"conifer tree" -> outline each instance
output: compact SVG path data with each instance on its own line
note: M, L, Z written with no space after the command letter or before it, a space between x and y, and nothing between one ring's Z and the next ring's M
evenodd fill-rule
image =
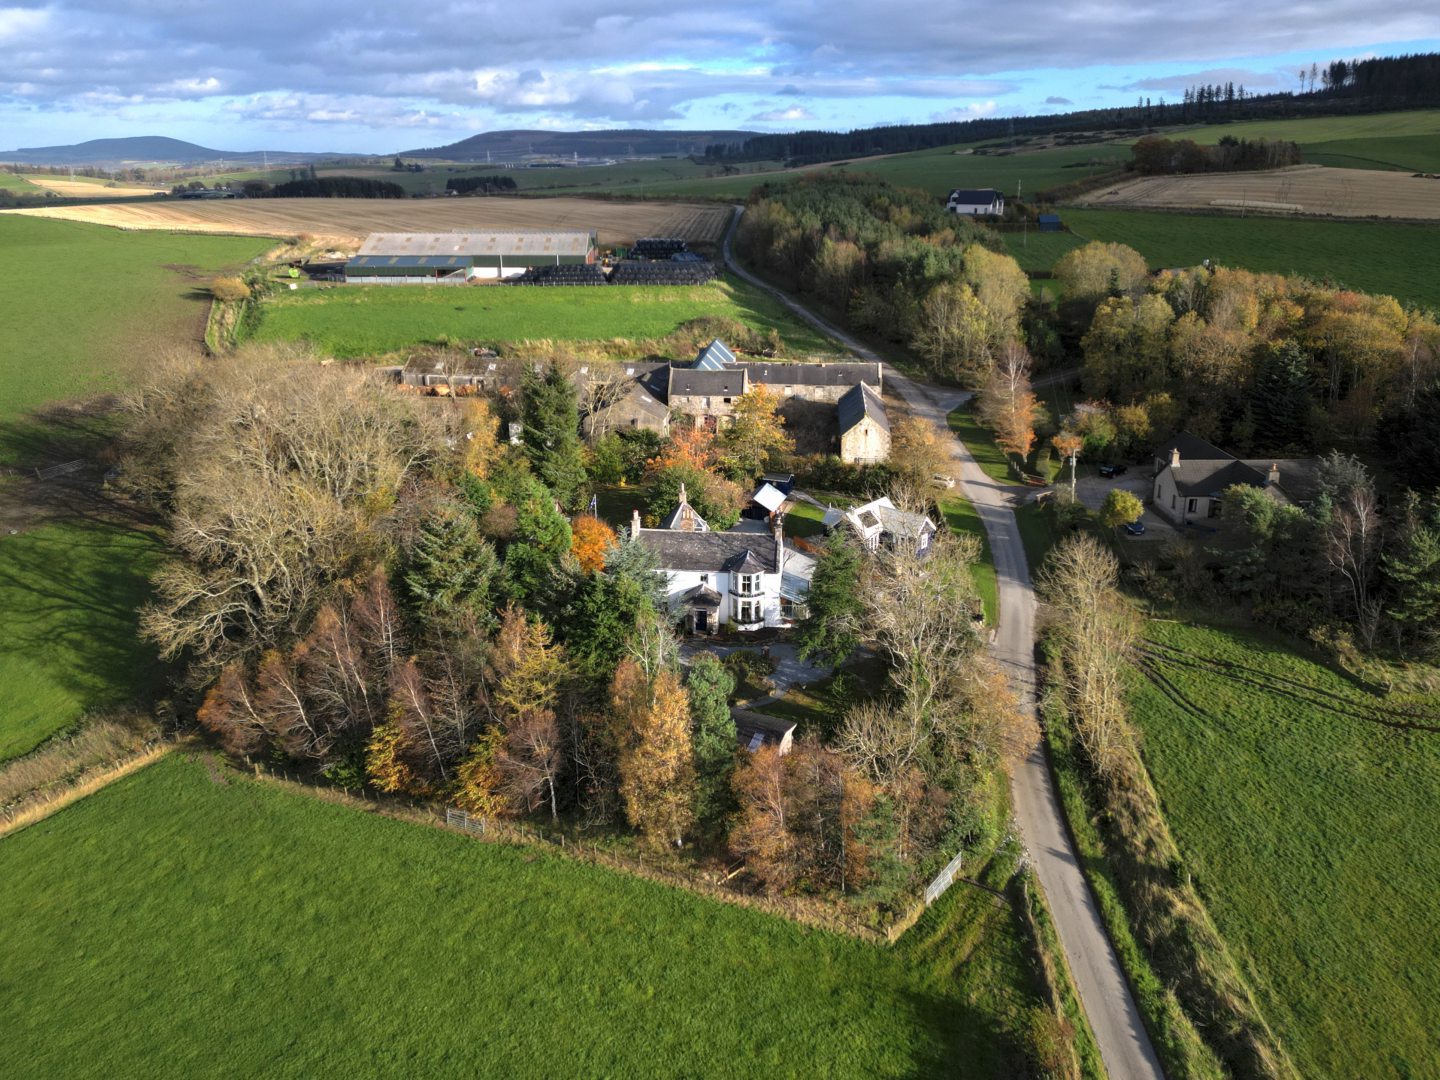
M425 618L452 621L472 617L483 623L489 620L492 606L492 586L497 565L494 547L479 535L473 515L457 506L445 506L422 526L419 537L411 553L404 579L407 593L413 605Z
M535 474L565 507L578 510L578 501L586 476L578 430L579 416L576 390L569 377L556 364L551 364L543 372L530 367L523 377L522 436L523 448Z
M734 769L737 746L735 724L729 707L729 698L734 689L734 678L713 654L703 654L693 661L686 678L692 724L692 742L697 780L696 819L706 831L719 831L733 806L730 780Z

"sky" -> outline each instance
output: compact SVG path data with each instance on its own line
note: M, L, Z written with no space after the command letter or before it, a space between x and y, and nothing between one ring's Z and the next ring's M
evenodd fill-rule
M661 0L349 0L321 4L305 0L56 0L14 6L0 0L0 149L61 144L103 137L167 135L226 150L270 149L380 153L442 145L486 130L640 128L790 131L1052 112L1179 97L1188 85L1231 81L1256 91L1296 88L1299 68L1336 59L1440 50L1440 4L1432 0L1216 0L1183 4L1165 0L977 3L973 0L717 0L701 4Z

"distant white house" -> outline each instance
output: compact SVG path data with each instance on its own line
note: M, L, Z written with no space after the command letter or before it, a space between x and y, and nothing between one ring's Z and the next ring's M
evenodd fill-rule
M726 627L741 631L791 625L803 617L816 559L784 543L783 519L777 518L771 531L713 531L687 502L682 489L680 506L666 518L665 528L641 528L638 510L633 516L629 539L647 546L657 556L671 614L688 633L709 634Z
M996 189L954 189L949 195L946 206L949 212L971 216L1003 216L1005 203L1004 196Z
M1233 486L1247 486L1261 489L1278 501L1308 503L1316 494L1316 459L1240 459L1191 434L1182 432L1155 451L1151 503L1157 512L1174 524L1183 526L1221 517L1223 512L1222 498L1225 490Z

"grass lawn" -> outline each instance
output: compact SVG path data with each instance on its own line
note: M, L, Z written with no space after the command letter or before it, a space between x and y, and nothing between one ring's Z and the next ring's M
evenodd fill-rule
M1301 275L1359 290L1392 295L1402 301L1440 309L1440 279L1432 272L1433 254L1440 246L1440 225L1387 222L1348 222L1290 218L1237 217L1126 210L1066 209L1062 214L1067 225L1084 238L1125 243L1143 254L1153 268L1197 265L1206 257L1219 264L1257 271Z
M525 340L644 340L666 336L687 321L706 316L734 318L757 330L779 329L789 355L833 354L837 347L817 331L792 317L776 299L741 282L720 281L700 287L577 287L533 288L496 286L463 288L351 286L286 292L265 302L258 340L308 340L327 353L342 357L377 356L424 342L450 340L494 342Z
M784 529L787 536L806 538L823 537L824 532L823 519L826 510L803 501L793 500L784 517Z
M1404 721L1440 715L1440 701L1387 701L1301 655L1276 634L1153 621L1146 626L1145 665L1169 684L1135 678L1132 714L1144 737L1143 749L1173 833L1221 931L1251 973L1265 1014L1287 1044L1302 1076L1440 1076L1440 1045L1433 1036L1440 1009L1440 936L1440 848L1436 796L1440 788L1440 734L1404 728Z
M158 555L158 543L150 534L101 525L69 523L50 525L14 536L0 536L0 699L0 761L26 753L49 736L73 724L86 710L121 704L152 687L157 669L153 652L136 639L136 610L149 593L147 577Z
M240 265L274 245L266 239L119 231L105 227L0 213L0 248L7 256L0 264L0 290L6 315L0 319L0 425L43 403L93 392L117 390L152 353L178 341L200 342L209 302L201 287L218 269Z
M981 544L980 560L971 568L976 587L983 604L986 621L993 626L998 618L998 582L988 535L974 505L963 496L951 493L939 500L939 507L950 530L956 534L967 533L978 537Z
M1061 532L1056 526L1050 514L1038 503L1028 502L1017 508L1015 512L1017 526L1026 554L1027 563L1032 575L1042 566L1050 550L1061 538Z
M996 446L991 431L982 425L968 404L949 413L948 421L951 431L962 440L982 470L991 478L1001 483L1014 484L1019 482L1007 455Z
M914 1076L948 1072L985 1078L1009 1071L1018 1015L1033 1004L1024 946L1009 911L981 890L958 884L893 948L880 948L542 852L502 847L329 804L173 756L0 843L0 920L7 928L0 981L13 988L0 1052L0 1074L18 1076L553 1076L582 1064L586 1074L620 1076Z

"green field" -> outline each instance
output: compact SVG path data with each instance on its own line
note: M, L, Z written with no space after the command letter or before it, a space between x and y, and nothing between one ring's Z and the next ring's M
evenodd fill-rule
M87 710L121 704L152 687L157 673L153 651L139 643L136 635L137 609L148 593L147 577L158 557L158 545L150 534L100 524L55 524L0 539L0 673L0 762L27 752L49 736L74 724Z
M1140 211L1065 209L1061 217L1080 237L1124 243L1141 252L1153 268L1192 266L1207 258L1217 263L1257 271L1301 275L1358 290L1392 295L1403 302L1440 309L1440 279L1433 271L1434 253L1440 249L1440 225L1381 222L1341 222L1310 219L1214 216Z
M1033 1004L1022 945L1007 908L984 890L957 884L895 948L877 947L539 851L499 846L326 803L173 756L0 843L1 985L9 987L0 1076L553 1076L576 1070L594 1076L995 1076L1011 1071L1016 1015Z
M304 340L337 357L377 356L420 343L449 339L468 342L615 340L635 341L665 337L689 320L710 316L734 318L757 330L779 329L790 356L835 352L834 344L794 317L772 296L739 282L719 281L701 287L425 287L349 286L288 292L265 302L257 340Z
M0 320L0 426L12 421L29 410L54 400L119 389L153 353L177 342L200 342L209 301L202 287L217 269L240 265L274 245L265 239L182 235L157 232L124 232L100 226L0 213L0 249L7 255L0 267L0 292L5 314Z
M1038 233L1033 226L1027 232L1004 231L1001 235L1007 253L1016 260L1022 269L1028 272L1047 271L1068 251L1085 243L1083 239L1071 232ZM1070 218L1069 211L1062 214L1062 220Z
M1204 144L1215 144L1223 137L1288 139L1300 144L1305 162L1343 167L1416 171L1440 171L1440 110L1431 109L1377 114L1266 121L1250 121L1180 130L1173 134Z
M11 192L18 194L38 195L42 193L42 189L33 184L22 176L0 170L0 191Z
M1141 657L1156 678L1136 681L1131 710L1144 739L1144 752L1177 842L1220 930L1254 980L1264 1012L1287 1046L1303 1076L1440 1076L1440 1045L1433 1037L1440 1014L1440 936L1440 836L1435 792L1440 791L1440 730L1407 729L1407 721L1440 716L1440 700L1388 702L1327 668L1295 654L1296 645L1266 633L1151 621Z

